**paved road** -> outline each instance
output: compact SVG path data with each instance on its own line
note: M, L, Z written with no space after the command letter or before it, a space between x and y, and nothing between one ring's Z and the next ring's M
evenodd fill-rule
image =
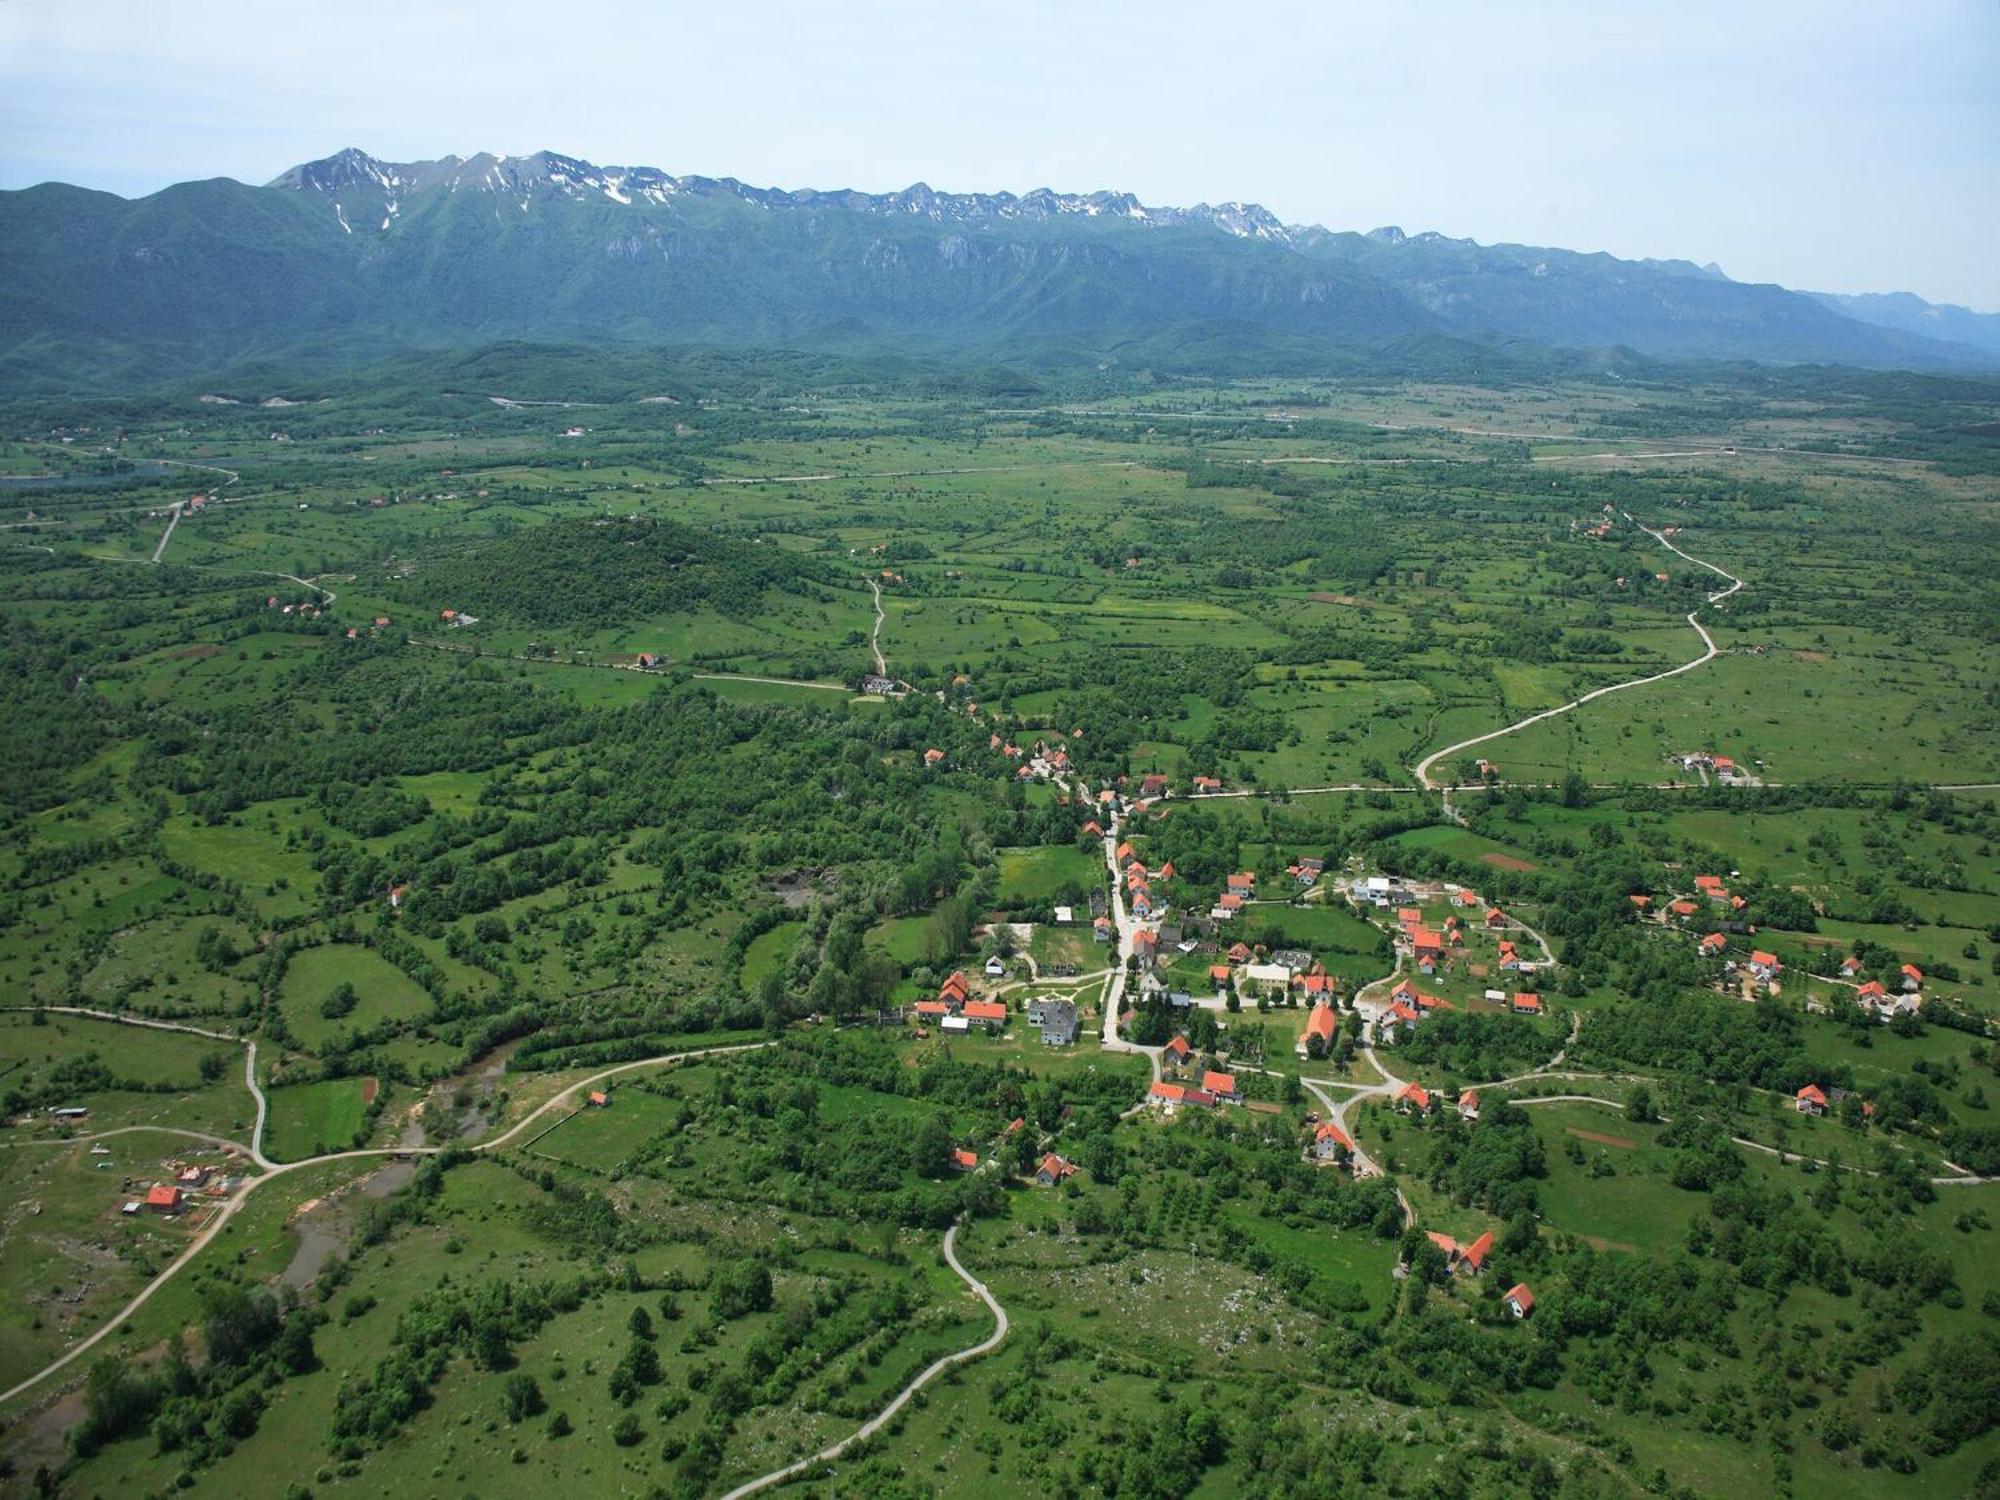
M728 1492L722 1500L739 1500L837 1459L842 1452L882 1430L919 1390L946 1371L990 1353L1005 1339L1010 1327L1007 1312L985 1285L968 1273L955 1255L955 1240L959 1225L955 1223L947 1230L943 1243L943 1255L950 1268L994 1314L996 1328L986 1339L966 1349L940 1357L919 1374L895 1396L885 1408L849 1436L808 1457L743 1484Z

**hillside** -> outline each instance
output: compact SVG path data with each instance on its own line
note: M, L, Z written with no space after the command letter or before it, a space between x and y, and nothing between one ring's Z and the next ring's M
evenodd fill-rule
M893 194L778 190L642 167L601 167L556 153L389 164L350 149L255 187L223 179L180 184L136 201L55 183L0 195L0 389L37 390L119 386L196 376L261 360L323 371L387 355L506 341L712 344L1188 371L1383 369L1455 373L1524 357L1494 352L1497 340L1565 350L1621 347L1662 358L1840 362L1884 368L1990 364L1990 351L1853 319L1804 294L1736 283L1689 266L1379 231L1367 236L1285 224L1255 204L1148 207L1128 194L949 194L920 185Z

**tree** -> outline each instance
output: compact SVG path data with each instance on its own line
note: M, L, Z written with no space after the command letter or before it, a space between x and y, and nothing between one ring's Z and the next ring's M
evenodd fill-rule
M1626 1119L1638 1123L1647 1123L1657 1118L1657 1109L1651 1092L1644 1084L1634 1086L1628 1094L1625 1109Z
M948 1123L942 1114L934 1112L928 1115L911 1139L910 1165L921 1176L937 1178L944 1176L949 1169L954 1144Z
M509 1423L518 1423L545 1410L545 1401L536 1378L524 1372L515 1372L508 1377L503 1386L503 1406Z

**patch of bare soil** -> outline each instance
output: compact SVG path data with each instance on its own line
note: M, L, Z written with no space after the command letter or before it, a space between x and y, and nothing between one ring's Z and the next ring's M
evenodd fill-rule
M1567 1134L1578 1139L1598 1144L1626 1150L1636 1149L1636 1143L1630 1138L1602 1133L1574 1127L1566 1129Z

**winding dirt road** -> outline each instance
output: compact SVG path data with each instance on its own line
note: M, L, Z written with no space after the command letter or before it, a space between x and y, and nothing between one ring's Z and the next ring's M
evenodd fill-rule
M945 1233L942 1252L948 1266L986 1306L995 1318L995 1330L986 1339L964 1350L941 1356L916 1376L882 1410L847 1437L803 1459L745 1483L729 1491L721 1500L738 1500L798 1476L839 1457L847 1449L881 1431L923 1387L948 1370L981 1357L995 1349L1005 1339L1010 1327L1007 1311L981 1282L967 1272L956 1256L955 1243L959 1225L955 1222Z
M1441 791L1448 814L1458 817L1451 807L1450 794L1458 783L1434 781L1429 772L1438 761L1503 737L1540 722L1572 712L1583 705L1614 693L1663 681L1700 668L1720 654L1713 637L1699 619L1700 608L1688 612L1685 619L1703 641L1703 652L1689 661L1664 671L1596 689L1566 703L1528 716L1506 726L1434 751L1413 769L1424 791ZM1744 587L1743 581L1714 564L1685 552L1659 532L1636 521L1627 511L1623 517L1672 552L1726 580L1728 586L1707 595L1705 604L1713 606Z

